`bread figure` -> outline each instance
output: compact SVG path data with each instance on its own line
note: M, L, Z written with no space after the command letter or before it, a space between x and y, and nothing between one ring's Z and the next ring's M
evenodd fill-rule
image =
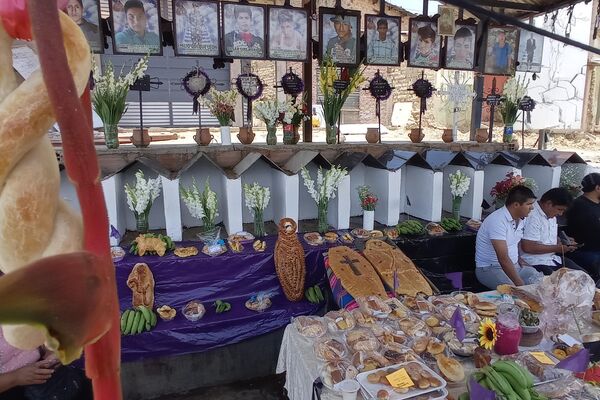
M147 264L143 263L137 263L133 268L127 280L127 285L132 291L132 305L135 307L142 305L151 310L154 308L154 290L155 282L152 273Z

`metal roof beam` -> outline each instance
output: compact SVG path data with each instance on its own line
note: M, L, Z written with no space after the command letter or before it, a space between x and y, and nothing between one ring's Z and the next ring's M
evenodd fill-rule
M473 0L472 3L477 5L517 10L522 10L536 12L543 12L543 7L533 4L519 3L511 1L495 0Z

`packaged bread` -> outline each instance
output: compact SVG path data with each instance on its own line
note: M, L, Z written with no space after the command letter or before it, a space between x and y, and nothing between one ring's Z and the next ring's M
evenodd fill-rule
M355 327L356 323L355 319L352 316L347 310L340 310L338 311L331 311L327 313L324 317L330 331L334 333L343 332L353 329Z
M321 369L321 378L324 385L329 388L333 390L335 385L346 379L354 379L358 375L358 371L353 365L346 361L335 361L325 363Z
M401 301L394 297L394 298L385 299L385 303L391 308L391 312L388 316L389 319L399 319L404 318L409 316L411 312Z
M395 344L389 344L385 345L381 352L384 358L386 358L392 365L405 362L418 360L418 355L409 347L404 346Z
M353 355L351 361L353 365L357 368L359 372L369 371L381 368L390 365L390 362L385 358L377 351L359 351Z
M325 323L323 319L319 317L305 316L300 316L294 319L294 324L299 334L305 337L311 338L315 338L323 336L327 332L327 328Z
M531 310L538 313L543 311L543 306L541 300L538 296L523 289L509 285L503 284L497 286L497 291L502 294L507 294L517 298L524 302L528 305Z
M364 312L357 308L358 309L355 309L350 312L353 317L356 321L359 326L362 327L366 328L370 328L377 325L378 324L378 320L373 316L368 314L369 313Z
M376 338L373 333L365 329L357 329L346 333L346 342L349 348L352 352L365 351L377 351L380 345L379 342Z
M315 355L319 360L326 361L338 361L343 360L347 353L346 348L344 344L338 340L330 337L324 337L317 340L314 345L314 349Z
M385 345L392 344L398 344L403 345L409 342L409 337L401 330L397 330L390 326L383 326L383 335L377 338Z
M465 373L464 368L460 362L455 359L448 357L444 355L439 355L437 358L437 365L442 375L447 381L454 382L462 382L465 378Z
M360 310L368 314L378 318L387 318L392 311L389 305L384 302L380 297L376 296L368 296L366 297L359 297L355 299L359 306Z

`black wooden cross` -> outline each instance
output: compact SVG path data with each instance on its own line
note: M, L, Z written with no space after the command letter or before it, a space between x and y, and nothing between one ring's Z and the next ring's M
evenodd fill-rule
M490 121L489 125L488 142L492 142L493 131L494 119L495 107L499 104L501 100L501 96L496 93L496 78L494 77L492 82L492 86L490 94L486 97L476 99L479 101L485 101L490 107L490 115L489 117Z
M354 274L355 275L359 276L362 275L362 274L355 265L354 263L360 261L357 259L351 259L349 256L345 255L343 256L344 260L339 263L343 264L347 264L352 270Z

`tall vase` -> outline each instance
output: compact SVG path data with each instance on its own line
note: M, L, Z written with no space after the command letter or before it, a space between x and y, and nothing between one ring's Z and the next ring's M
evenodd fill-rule
M503 143L512 143L513 139L513 127L512 125L510 126L505 126L503 132Z
M495 209L499 209L505 206L506 198L504 197L496 197L494 200Z
M104 135L106 147L109 149L116 149L119 147L118 130L118 124L104 124Z
M262 237L266 235L265 231L265 227L263 215L263 210L261 210L257 208L258 209L254 209L254 236L257 237Z
M363 229L370 231L374 230L374 210L363 210Z
M230 145L232 144L231 139L230 129L232 129L228 126L222 126L220 127L221 133L221 141L222 145Z
M135 213L136 223L136 228L139 234L148 232L149 228L149 221L148 223L149 216L149 212L139 213Z
M277 125L267 125L267 135L266 139L267 145L276 145L277 143L277 134L276 136L277 130Z
M321 233L326 233L329 229L328 218L328 203L327 201L323 201L319 203L318 204L318 231Z
M288 145L292 145L297 143L297 139L296 141L297 136L299 137L298 133L298 129L299 127L292 124L284 124L283 127L283 143Z
M454 219L458 221L460 220L460 211L461 207L462 197L454 196L453 195L452 202L452 214Z
M336 144L337 142L337 136L338 126L336 122L335 124L331 125L330 124L326 124L326 143L329 144Z

